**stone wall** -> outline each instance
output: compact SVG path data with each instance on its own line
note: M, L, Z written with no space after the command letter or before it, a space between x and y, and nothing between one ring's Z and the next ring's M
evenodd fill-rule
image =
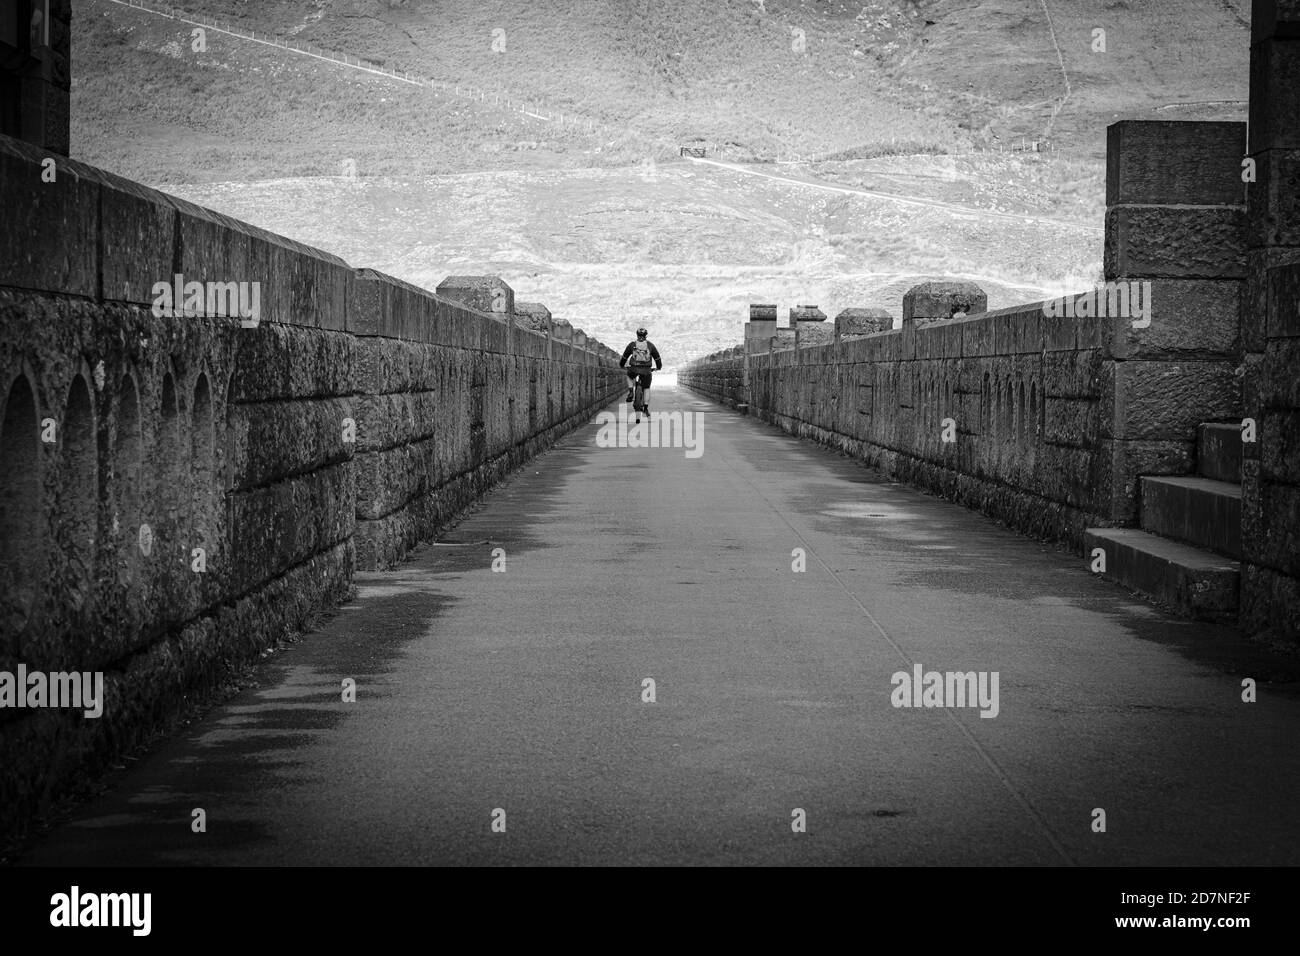
M915 328L912 324L833 345L752 353L735 350L680 370L679 382L723 402L748 405L748 412L795 434L828 443L892 474L995 516L1023 531L1079 543L1085 527L1131 522L1137 506L1136 474L1182 474L1187 470L1197 424L1232 413L1229 398L1200 390L1195 379L1179 383L1177 375L1127 374L1117 352L1131 354L1141 341L1125 319L1058 320L1045 315L1041 302Z
M1251 630L1288 643L1300 642L1300 8L1293 4L1256 1L1252 21L1250 126L1248 151L1255 168L1255 181L1246 184L1249 224L1246 258L1246 301L1242 325L1245 416L1256 424L1257 440L1243 445L1242 530L1244 561L1241 590L1243 623Z
M359 390L356 471L358 565L363 568L389 567L502 476L582 421L616 394L622 380L614 353L579 331L587 347L556 341L542 331L521 327L517 321L495 321L401 281L367 270L357 273L357 317L376 326L362 331L357 384Z
M500 477L619 395L623 380L612 351L589 339L587 349L550 334L550 319L521 329L511 313L490 315L93 168L57 157L55 182L42 181L43 150L0 136L0 206L7 216L0 251L0 672L104 671L106 692L102 718L85 718L79 710L0 708L0 833L172 718L187 699L202 695L278 639L309 626L316 613L347 592L354 569L390 567ZM241 319L218 301L195 303L194 314L155 315L156 285L179 274L188 282L258 282L259 314Z
M901 328L851 336L818 348L746 332L746 344L693 362L679 372L679 382L798 434L831 444L899 477L1000 518L1020 530L1081 545L1083 529L1135 523L1142 475L1181 475L1193 472L1197 427L1204 422L1240 421L1239 334L1245 211L1240 162L1245 124L1123 123L1111 127L1108 145L1107 279L1125 284L1057 300L984 313L984 293L968 283L922 283L904 297ZM1174 149L1186 162L1154 164L1157 148ZM1130 281L1137 296L1124 307Z

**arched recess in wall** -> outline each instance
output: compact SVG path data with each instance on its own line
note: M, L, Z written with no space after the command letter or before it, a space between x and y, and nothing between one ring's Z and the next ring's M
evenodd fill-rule
M0 654L18 656L21 652L19 638L31 620L42 581L45 547L42 525L44 514L40 467L41 426L33 387L25 374L19 373L4 398L3 417L0 421L0 579Z
M914 371L909 376L909 402L911 406L912 421L920 425L924 420L925 408L923 407L925 382L922 372Z
M990 375L986 371L982 376L980 410L980 428L982 441L986 448L991 438L991 406Z
M1026 413L1026 400L1024 380L1020 378L1017 382L1017 448L1022 451L1026 449L1028 442L1028 431Z
M222 494L218 506L221 510L221 538L224 552L228 554L232 529L234 500L238 464L236 458L236 421L235 417L236 399L235 376L232 372L228 380L223 411L222 450L219 480ZM412 433L415 426L412 421Z
M1040 431L1038 427L1038 396L1035 381L1031 380L1029 402L1029 420L1027 429L1028 437L1028 463L1032 469L1036 461L1036 453L1040 436Z
M926 375L925 402L925 419L927 439L926 445L933 448L939 444L937 440L940 436L940 421L943 416L939 407L937 378L932 370L928 370Z
M60 516L61 542L63 559L60 578L55 584L71 609L84 617L93 613L93 589L95 577L95 552L97 537L98 465L95 421L90 389L84 377L79 374L74 377L68 393L63 416L59 485L60 497L56 511Z
M999 444L1003 436L1003 405L1001 380L995 375L991 381L992 391L991 430L990 438L992 447L991 451L995 462L999 453Z
M190 491L189 520L198 538L191 547L204 547L211 554L213 498L216 485L215 466L215 441L211 391L206 373L201 372L196 379L191 406L190 436L191 440L190 471L187 484Z
M944 419L957 420L957 416L953 411L952 402L948 402L948 376L941 370L935 374L935 420L932 424L936 434L943 435Z
M1044 389L1039 394L1039 402L1036 423L1037 439L1044 442L1046 429L1045 419L1046 399L1047 401L1046 388L1044 385Z
M1005 395L1003 430L1002 434L1004 446L1014 446L1015 436L1015 424L1014 385L1010 376L1006 382Z
M930 439L933 446L940 446L940 440L943 427L945 411L941 404L941 395L943 395L943 386L935 372L930 372L930 396L927 400L926 418L930 420Z
M158 508L152 525L155 536L154 564L173 584L179 579L182 557L182 547L179 538L179 510L181 495L185 493L186 476L182 472L182 461L180 416L175 379L169 371L163 375L160 406L160 425L150 477L153 483L153 498ZM164 607L173 612L177 610L176 602L165 602Z
M140 526L142 522L143 444L139 397L134 379L128 374L123 377L119 391L113 454L113 504L117 543L122 570L129 579L133 579L140 565L141 551Z

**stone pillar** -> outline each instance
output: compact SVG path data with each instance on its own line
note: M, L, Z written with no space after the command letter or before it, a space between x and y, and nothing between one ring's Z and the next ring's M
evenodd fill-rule
M1117 315L1111 347L1116 358L1133 359L1213 356L1236 363L1242 349L1238 334L1243 279L1246 273L1246 212L1242 165L1246 147L1246 124L1221 122L1123 121L1107 129L1107 209L1105 227L1104 267L1106 283L1150 283L1149 316L1133 316L1144 329Z
M1122 121L1107 128L1107 209L1105 225L1104 271L1106 280L1141 278L1202 279L1242 279L1245 265L1244 189L1240 174L1245 145L1245 124L1165 121Z
M447 276L437 287L435 292L438 296L458 302L468 308L493 315L500 320L504 320L505 315L516 312L514 290L498 276L461 276Z
M807 322L825 322L827 317L816 305L797 305L789 310L789 328L798 328L800 323Z
M967 315L986 311L987 295L974 283L966 282L933 281L919 284L908 290L903 299L903 326L923 327Z
M1238 324L1245 264L1246 220L1242 162L1245 150L1245 124L1160 121L1123 121L1107 129L1107 204L1104 261L1106 286L1082 298L1096 303L1085 311L1102 319L1075 318L1080 342L1090 339L1103 348L1101 437L1109 460L1109 489L1097 508L1119 523L1133 524L1138 518L1140 475L1180 475L1195 472L1197 431L1201 423L1229 421L1241 415ZM1071 322L1060 315L1044 321ZM1076 295L1072 311L1080 312Z
M749 320L745 326L745 343L762 343L762 348L766 349L768 340L775 334L778 318L776 304L751 304L749 308Z
M543 304L539 303L516 301L514 310L519 328L550 335L551 313Z
M28 142L51 152L67 156L70 150L71 5L65 0L29 2L5 2L0 17L0 101L0 133Z
M1246 631L1272 641L1300 645L1300 445L1294 437L1300 433L1300 268L1300 104L1300 4L1283 0L1254 0L1250 59L1249 158L1254 161L1255 182L1247 182L1247 277L1241 326L1243 352L1243 417L1254 421L1257 441L1243 443L1241 624Z
M825 344L833 340L833 327L825 325L827 316L815 305L797 305L789 310L790 328L795 330L795 348Z
M573 341L574 330L570 323L563 319L559 319L552 317L552 339L557 342L568 344Z
M878 332L893 329L893 318L885 309L849 308L841 311L834 319L834 339L836 343L850 340Z

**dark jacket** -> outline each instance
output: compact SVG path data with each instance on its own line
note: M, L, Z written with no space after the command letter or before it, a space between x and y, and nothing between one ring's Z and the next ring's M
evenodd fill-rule
M662 361L659 353L654 344L647 339L646 342L649 348L652 359L655 363L656 370L662 369ZM620 363L620 367L625 367L628 360L633 351L636 344L636 340L629 342L624 351Z

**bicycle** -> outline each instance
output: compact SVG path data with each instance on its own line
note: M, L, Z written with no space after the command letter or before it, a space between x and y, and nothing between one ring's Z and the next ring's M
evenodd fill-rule
M639 424L641 420L640 415L643 410L649 417L648 404L645 402L644 395L645 390L642 384L642 373L637 369L633 369L635 376L632 394L632 402L634 410L636 413L636 423ZM646 371L648 374L649 370L647 367Z

